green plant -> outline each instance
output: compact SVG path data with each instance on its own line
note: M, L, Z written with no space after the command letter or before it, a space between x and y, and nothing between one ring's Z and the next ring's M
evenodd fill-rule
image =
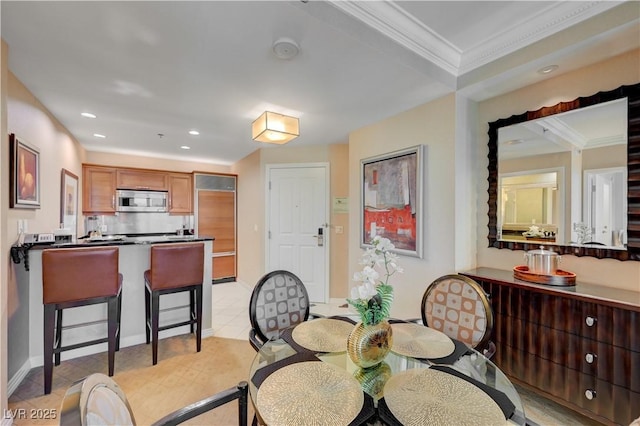
M346 299L348 303L354 307L359 314L364 325L374 325L389 317L393 296L393 288L389 283L390 277L394 274L403 272L402 268L398 266L398 256L391 251L396 247L386 238L375 236L371 243L371 247L367 248L361 259L360 264L364 266L362 271L354 273L354 280L363 283L351 289L351 298ZM384 268L383 279L380 279L380 274L376 268Z

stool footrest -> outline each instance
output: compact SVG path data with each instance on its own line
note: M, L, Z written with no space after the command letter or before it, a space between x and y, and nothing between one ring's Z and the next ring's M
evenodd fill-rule
M194 320L189 320L178 323L169 324L162 326L158 326L158 331L161 331L187 325L195 324L197 322Z
M102 339L98 339L86 342L83 342L71 345L60 347L54 349L54 353L59 353L64 351L76 349L81 348L87 346L108 342L108 338L100 338Z

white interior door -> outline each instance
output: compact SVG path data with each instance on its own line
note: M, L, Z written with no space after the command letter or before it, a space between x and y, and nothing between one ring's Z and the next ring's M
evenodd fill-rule
M597 175L595 178L595 189L594 206L595 210L594 221L594 240L607 245L611 245L611 210L612 206L611 195L612 184L611 177L607 175Z
M324 164L269 166L267 170L268 212L267 225L267 271L282 269L291 271L303 281L308 292L310 301L324 303L328 301L328 206L328 165Z

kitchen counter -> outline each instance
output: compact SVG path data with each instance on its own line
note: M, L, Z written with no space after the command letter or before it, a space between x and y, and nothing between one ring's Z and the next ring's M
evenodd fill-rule
M152 244L173 243L186 242L213 241L215 238L204 236L165 234L156 234L150 235L142 234L140 235L109 235L101 237L79 239L75 242L67 243L41 244L35 244L30 247L31 250L38 249L61 248L72 248L92 246L103 246L145 244Z
M121 332L121 348L145 342L145 285L143 275L150 265L150 249L152 244L171 243L204 242L205 257L203 277L203 337L213 336L212 321L212 294L211 287L212 265L210 255L214 238L204 237L169 235L149 235L119 239L107 239L103 241L92 241L62 244L36 245L29 251L29 271L18 267L18 285L27 290L25 299L18 302L28 304L28 325L20 326L22 330L28 329L28 336L13 336L12 338L23 339L28 338L29 363L31 367L43 365L43 337L42 254L44 250L56 248L69 248L91 246L119 246L119 271L123 276ZM100 304L65 310L63 327L90 322L87 326L67 328L64 334L64 345L100 338L106 335L106 322L96 321L106 319L106 305ZM188 317L189 296L186 292L163 296L160 317L161 324L166 323L177 322ZM67 359L106 351L106 343L64 352L62 358ZM160 332L160 339L170 336L189 333L189 325ZM149 349L149 365L151 365L151 349ZM10 337L9 348L10 353L12 346Z

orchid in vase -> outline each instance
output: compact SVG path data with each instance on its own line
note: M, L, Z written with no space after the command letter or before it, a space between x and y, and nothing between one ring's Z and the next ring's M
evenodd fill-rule
M354 280L363 283L351 289L351 297L346 300L359 314L363 325L375 325L388 318L393 300L393 288L389 283L390 277L396 273L402 273L403 269L398 264L398 256L392 251L395 247L388 238L376 236L371 240L371 246L365 250L359 263L364 266L362 270L354 274ZM382 269L382 279L378 269Z

